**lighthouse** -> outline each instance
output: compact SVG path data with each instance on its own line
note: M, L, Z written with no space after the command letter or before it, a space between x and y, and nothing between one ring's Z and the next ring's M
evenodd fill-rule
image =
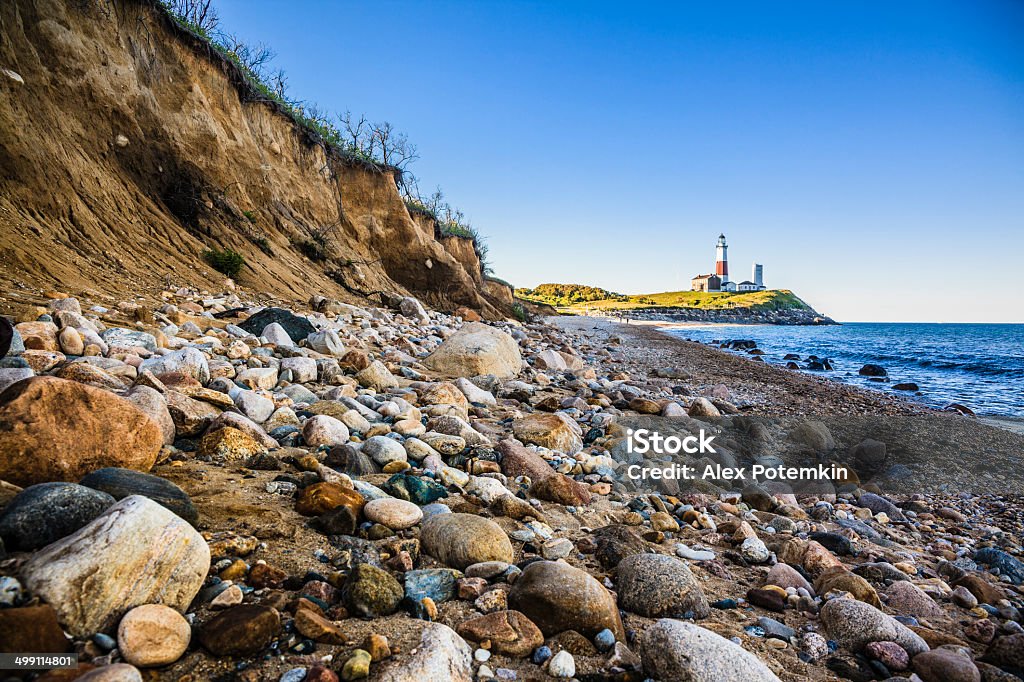
M726 289L729 282L728 270L727 251L728 248L724 233L719 236L716 248L716 269L715 273L721 280L722 290Z

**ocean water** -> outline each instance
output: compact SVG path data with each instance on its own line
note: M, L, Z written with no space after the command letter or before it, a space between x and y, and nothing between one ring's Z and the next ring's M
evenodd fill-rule
M1024 418L1024 324L869 323L848 323L843 325L806 327L761 325L697 326L671 329L672 334L702 342L737 339L753 339L766 354L762 357L767 363L785 365L784 356L792 352L806 358L809 354L831 359L834 371L813 373L872 389L900 394L934 407L943 408L954 402L967 406L980 415ZM888 372L890 384L876 383L858 375L858 370L866 363L882 365ZM900 382L918 383L922 395L892 390L890 386Z

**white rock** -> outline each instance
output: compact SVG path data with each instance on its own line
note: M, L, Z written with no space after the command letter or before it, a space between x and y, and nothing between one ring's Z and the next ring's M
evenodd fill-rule
M333 417L326 415L316 415L307 420L302 429L303 439L309 447L317 447L321 445L331 446L346 443L349 439L349 432L344 423Z
M307 345L315 351L324 355L339 357L343 356L346 350L340 338L336 332L332 330L324 330L310 334L307 338Z
M204 385L210 381L210 372L207 357L199 350L192 347L186 347L180 350L145 360L140 367L140 371L151 371L154 375L158 375L174 372L180 372L190 375ZM90 342L86 335L86 343Z
M252 391L239 389L232 392L232 398L237 408L249 419L258 424L265 422L274 413L274 405L273 401Z
M393 530L403 530L416 525L423 519L422 509L414 503L399 499L379 499L367 502L363 510L363 514L369 521L382 524Z
M282 346L289 347L295 345L283 326L275 322L265 326L260 335L263 338L270 344L277 346Z
M237 375L236 380L240 383L254 389L272 390L277 384L278 380L278 370L273 367L258 367L245 369Z
M304 357L291 357L280 360L280 370L291 370L293 375L292 383L306 383L315 381L317 378L317 365L315 359Z
M479 497L486 505L490 505L499 498L511 492L498 480L491 478L476 476L471 476L466 491Z
M110 631L126 611L144 604L162 604L183 612L201 588L210 566L209 546L200 534L180 517L148 498L133 495L123 499L78 531L38 551L22 566L21 575L27 588L55 608L62 626L76 638L85 638L97 632Z
M456 385L470 403L476 403L488 406L497 406L497 401L493 394L477 386L466 378L460 377L455 382Z
M430 322L429 316L422 304L415 298L411 297L406 297L400 302L399 309L402 314L406 317L414 320L422 324L426 324Z
M420 641L416 648L417 654L395 657L377 664L374 679L378 682L409 682L413 680L424 682L436 680L448 682L471 682L473 678L472 661L472 648L450 628L440 623L424 623Z
M711 631L688 622L670 619L661 619L645 631L641 639L639 652L647 675L660 680L686 680L692 682L718 682L724 680L741 680L745 682L779 682L777 676L757 657L731 641Z
M548 674L556 678L571 678L575 676L576 672L575 662L573 657L567 650L562 650L553 656L548 665Z
M362 448L362 452L368 456L379 465L383 466L393 461L407 461L407 456L406 451L402 444L394 439L386 436L374 436L366 440Z

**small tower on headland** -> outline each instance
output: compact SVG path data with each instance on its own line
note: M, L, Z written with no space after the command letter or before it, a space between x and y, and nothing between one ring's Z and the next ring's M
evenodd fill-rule
M752 269L752 280L758 291L766 289L763 282L763 265L758 263L754 263Z
M729 281L728 272L727 251L728 247L723 233L719 236L716 248L716 269L715 274L719 276L723 288Z

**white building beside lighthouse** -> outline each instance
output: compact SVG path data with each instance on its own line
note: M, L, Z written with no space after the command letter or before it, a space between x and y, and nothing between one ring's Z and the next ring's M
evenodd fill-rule
M716 257L715 270L714 274L699 275L691 279L692 291L725 292L738 291L742 292L757 291L767 289L763 283L763 266L757 262L753 264L751 275L752 279L737 283L730 281L728 266L728 246L724 233L719 236L716 246Z

